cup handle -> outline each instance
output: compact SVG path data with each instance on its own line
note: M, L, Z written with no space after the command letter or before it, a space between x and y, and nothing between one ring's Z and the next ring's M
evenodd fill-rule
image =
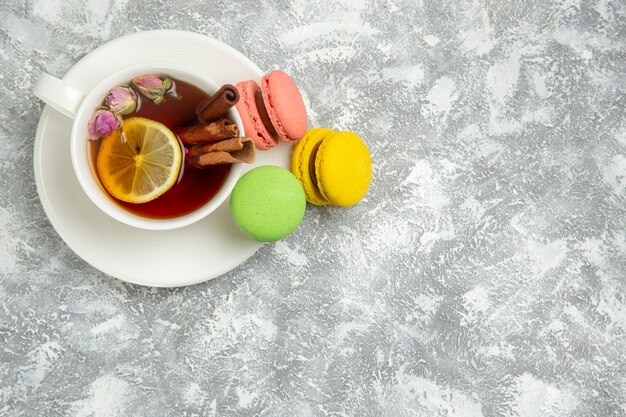
M47 73L42 73L34 88L34 94L45 103L61 113L71 118L74 118L77 110L84 96L83 92L69 85L63 81Z

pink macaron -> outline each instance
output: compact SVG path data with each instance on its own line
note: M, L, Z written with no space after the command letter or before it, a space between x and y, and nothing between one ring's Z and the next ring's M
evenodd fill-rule
M242 119L246 135L253 138L258 149L264 150L275 146L278 142L279 138L287 142L294 142L303 137L308 128L306 111L302 97L298 88L292 78L283 71L275 70L262 77L260 86L254 81L243 81L236 85L241 97L236 107Z
M308 128L306 110L301 94L297 86L291 77L284 72L279 70L275 70L265 75L261 80L261 87L264 103L271 121L279 136L284 140L288 142L296 141L302 138L305 134Z
M268 117L262 100L257 99L261 96L261 90L258 84L254 80L249 80L235 84L240 95L240 99L236 104L236 108L241 118L246 136L251 137L253 140L257 149L264 150L270 149L278 143L279 139ZM265 126L269 124L269 129Z

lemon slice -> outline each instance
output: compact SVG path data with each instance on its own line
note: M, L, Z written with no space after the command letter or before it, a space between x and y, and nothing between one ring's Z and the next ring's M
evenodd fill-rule
M102 182L107 191L114 197L120 200L131 203L143 203L156 199L168 190L177 182L182 162L182 152L177 138L165 125L152 120L140 117L124 119L122 129L118 129L102 139L97 158L97 171ZM122 139L122 132L126 140Z

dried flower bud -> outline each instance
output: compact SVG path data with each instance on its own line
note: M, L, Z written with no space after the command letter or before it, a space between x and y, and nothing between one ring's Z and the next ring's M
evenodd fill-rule
M98 109L93 114L88 124L88 140L96 140L109 134L119 127L120 124L118 119L113 112L103 109Z
M178 100L182 97L176 93L176 85L173 79L167 76L162 79L154 75L145 75L134 78L131 82L140 93L158 105L162 103L165 100L166 96Z
M127 115L135 111L137 104L137 97L135 93L130 87L114 87L106 98L106 103L114 113L122 115Z
M145 75L134 78L131 82L139 91L142 94L147 98L151 100L155 100L161 97L161 101L167 90L164 85L163 80L155 75Z

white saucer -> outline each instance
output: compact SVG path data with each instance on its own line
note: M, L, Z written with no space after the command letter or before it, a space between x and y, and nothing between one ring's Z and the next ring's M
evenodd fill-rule
M87 262L104 273L128 282L149 286L170 287L194 284L219 276L238 266L260 248L261 244L242 234L231 220L227 201L207 218L185 228L168 231L147 231L127 226L112 219L94 205L84 193L75 176L70 158L69 139L72 121L46 105L39 122L34 148L34 169L37 188L44 209L54 228L72 250ZM217 84L234 83L249 79L259 80L263 73L255 64L239 52L220 42L202 35L181 31L158 30L132 34L112 41L91 52L71 68L63 78L69 84L86 91L99 80L123 67L144 62L158 62L164 65L186 66L202 72ZM261 165L275 165L289 168L290 147L283 143L269 151L257 153L257 162L246 169Z

